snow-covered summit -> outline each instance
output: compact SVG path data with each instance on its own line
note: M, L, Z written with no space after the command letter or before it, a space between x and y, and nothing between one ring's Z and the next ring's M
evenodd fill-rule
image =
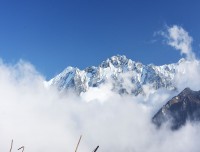
M112 86L112 90L120 93L121 94L131 94L136 95L144 93L144 87L147 86L155 88L153 89L166 88L170 90L176 89L174 83L173 85L173 80L175 75L176 69L178 63L159 66L156 66L152 64L146 65L141 64L143 63L133 61L127 58L123 55L116 55L118 56L113 56L105 61L102 62L99 66L95 67L96 66L87 67L86 69L82 70L72 67L68 67L62 72L47 82L51 86L56 86L59 90L63 91L72 90L79 94L82 92L86 92L89 88L94 87L98 87L107 83L110 83ZM178 62L183 62L182 60Z

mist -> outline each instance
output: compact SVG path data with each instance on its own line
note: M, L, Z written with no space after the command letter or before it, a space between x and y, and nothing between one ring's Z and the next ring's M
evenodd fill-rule
M177 75L174 82L178 87L178 92L168 91L166 89L154 90L151 88L145 88L146 96L140 95L136 96L125 95L121 96L111 90L110 85L103 85L97 88L90 89L85 93L78 96L72 93L73 92L64 94L59 92L53 87L45 87L44 83L46 80L30 63L20 60L17 64L13 65L8 64L1 61L0 66L0 151L4 152L10 149L11 140L14 140L13 148L12 152L18 151L17 149L22 146L25 146L25 151L34 152L55 152L74 151L80 135L82 135L82 139L78 151L85 152L94 150L96 146L100 146L98 151L121 152L125 151L136 152L142 152L146 151L155 152L179 151L186 152L191 151L195 152L200 148L198 142L200 139L200 127L198 123L192 124L189 122L179 130L175 132L170 130L167 124L158 130L152 123L151 119L158 109L183 88L187 85L193 89L199 89L198 77L200 73L199 60L195 60L185 62L179 65Z

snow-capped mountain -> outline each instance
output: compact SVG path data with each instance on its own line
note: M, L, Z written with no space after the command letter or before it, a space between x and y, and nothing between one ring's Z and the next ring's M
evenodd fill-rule
M144 89L146 86L155 88L153 89L166 88L172 90L176 88L173 82L174 77L176 72L176 67L182 61L181 59L178 63L159 66L156 66L152 64L146 65L141 64L143 63L133 61L125 56L116 55L118 56L113 56L105 61L102 62L99 66L95 67L96 66L87 67L86 69L82 70L72 67L68 67L62 72L46 83L51 86L56 86L60 91L75 90L79 94L85 92L89 89L93 87L98 87L106 83L110 83L113 91L119 92L121 94L134 94L132 95L145 94Z

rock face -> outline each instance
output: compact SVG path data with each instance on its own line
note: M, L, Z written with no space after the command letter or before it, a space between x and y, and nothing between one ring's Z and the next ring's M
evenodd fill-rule
M149 86L155 89L164 88L168 88L166 89L172 90L176 88L173 83L173 81L176 71L177 65L180 63L171 64L167 65L157 66L151 64L147 65L143 65L142 63L133 61L130 59L128 59L124 56L117 55L110 58L102 62L99 66L95 67L96 66L87 67L86 69L82 70L72 67L68 67L62 72L46 83L50 86L56 86L60 91L74 90L78 94L85 92L90 88L95 87L99 87L99 86L107 83L111 83L112 90L117 92L121 94L131 94L133 95L144 94L144 86Z
M163 106L154 116L152 120L159 128L163 123L171 121L171 128L173 129L177 129L184 125L186 122L187 121L199 121L200 119L200 91L193 91L189 88L185 88L181 93L174 97Z

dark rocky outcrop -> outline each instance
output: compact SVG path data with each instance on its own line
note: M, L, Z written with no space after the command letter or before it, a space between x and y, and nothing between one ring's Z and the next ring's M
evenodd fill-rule
M185 88L181 93L174 97L170 100L156 113L152 119L153 123L160 127L163 123L171 121L171 129L177 129L184 125L186 122L187 121L192 121L192 122L200 120L200 91L193 91L189 88Z

